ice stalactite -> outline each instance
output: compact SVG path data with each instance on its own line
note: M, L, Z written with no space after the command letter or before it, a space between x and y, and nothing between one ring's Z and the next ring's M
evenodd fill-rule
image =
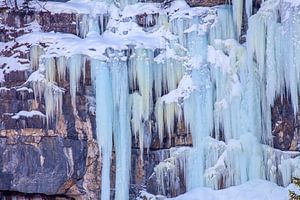
M243 12L244 0L232 0L233 14L233 19L235 26L237 39L238 38L241 36L242 20L243 16Z
M212 72L211 75L215 86L214 93L215 98L214 109L214 116L215 138L227 141L232 138L238 139L242 133L247 132L247 113L244 108L247 104L246 100L242 98L244 85L239 81L241 80L246 82L247 75L241 76L246 68L246 49L235 40L230 39L223 42L219 40L216 45L219 50L209 45L208 54L208 62L210 63ZM223 137L218 130L222 130L225 134ZM225 55L225 52L229 55Z
M279 171L281 172L282 176L283 186L286 186L291 183L293 177L299 177L300 175L300 157L296 157L298 158L291 158L284 160L282 160L280 165L279 166Z
M276 96L290 94L293 105L294 111L296 113L298 109L298 85L299 81L298 76L300 67L297 61L299 58L295 52L299 52L299 47L292 42L298 37L297 33L300 22L299 20L293 20L298 18L299 14L292 12L292 9L286 9L291 11L289 15L293 17L288 17L281 13L280 8L288 5L276 0L271 1L266 1L256 15L252 16L249 20L249 29L247 33L247 37L248 67L257 68L258 74L253 73L253 78L257 77L252 86L256 88L260 88L260 92L256 95L256 99L251 102L256 102L256 105L251 105L256 108L258 107L261 100L262 120L258 119L253 125L262 121L262 130L264 134L263 141L265 143L270 143L271 139L271 107L273 104Z
M156 121L158 129L159 137L161 144L163 143L163 139L166 133L170 141L172 135L177 127L174 126L178 123L178 119L180 119L180 112L179 110L181 109L177 104L176 102L172 102L172 103L164 101L163 97L162 97L157 100L156 105L155 111Z
M92 59L91 65L94 69L96 80L96 108L97 140L100 148L100 152L102 160L101 193L101 199L107 200L110 199L110 168L112 151L113 141L113 107L114 107L112 99L113 99L112 88L111 76L109 67L108 67L107 63Z
M191 58L190 64L193 67L190 73L193 83L196 89L190 94L189 98L185 99L183 105L183 110L185 123L185 127L192 133L193 143L193 147L190 151L186 169L187 175L186 180L187 190L204 185L204 178L203 176L205 168L205 151L204 138L211 135L213 128L213 89L210 77L210 70L208 65L206 65L207 49L208 42L206 30L196 29L187 32L188 44L187 42L188 54Z
M160 142L162 143L165 135L166 134L170 140L171 134L175 132L177 127L175 127L180 117L180 112L181 108L177 104L177 102L170 102L165 95L177 88L180 81L185 73L186 67L183 62L186 61L182 58L186 54L181 47L175 45L172 49L168 46L165 51L160 54L165 56L165 57L162 63L158 63L154 65L154 86L156 94L155 97L156 100L155 109L156 122L158 130Z
M177 88L178 84L184 73L185 67L182 60L176 58L180 52L180 50L166 48L168 49L161 53L154 59L154 51L150 49L136 49L130 59L129 70L128 68L130 86L132 93L130 96L132 118L131 120L132 130L135 137L139 139L139 143L141 151L141 155L143 155L143 148L149 148L149 144L151 137L152 128L151 115L153 110L163 113L157 117L157 122L160 126L159 133L162 139L164 132L164 123L168 134L174 133L174 124L176 109L174 105L168 105L158 104L161 102L160 97L172 90ZM161 55L166 55L166 57L162 60L157 59ZM154 100L157 103L154 105Z
M103 34L106 29L106 27L108 23L109 17L108 13L104 13L100 14L94 14L96 15L88 14L82 14L78 16L77 17L76 29L76 33L79 37L84 38L86 38L87 37L89 32L95 32L101 35Z
M84 38L85 38L87 34L89 29L88 30L89 25L88 22L88 18L89 16L85 14L77 16L76 22L77 20L76 27L76 32L79 37Z
M264 165L266 168L265 175L266 173L266 179L279 184L283 186L286 186L291 183L292 178L294 177L298 177L300 174L300 161L299 157L300 153L298 152L290 152L292 151L285 152L272 148L268 146L263 146L264 160Z
M77 54L79 55L72 55L68 60L68 65L67 65L69 73L70 91L73 109L74 109L74 113L76 110L76 93L78 90L80 79L82 75L84 81L85 73L85 58L83 55Z
M214 44L214 40L217 39L234 39L236 38L235 34L235 30L234 26L232 13L231 8L230 6L226 5L224 6L218 6L217 11L217 17L209 30L209 42L211 45Z
M227 144L223 146L223 152L215 162L215 164L206 169L205 174L206 184L211 187L215 189L219 189L223 187L227 187L240 184L245 182L249 180L260 178L264 179L265 174L263 173L265 172L262 154L262 148L260 144L253 135L247 134L242 135L240 140L231 139Z
M54 116L59 116L62 112L62 105L63 101L62 100L63 90L56 86L56 85L49 83L48 82L44 90L44 94L46 113L47 123L48 125L51 124L52 120L55 119L57 120L58 118L57 117L55 118Z
M54 119L58 119L54 116L57 116L62 113L62 97L64 90L56 85L55 79L56 75L56 62L54 57L48 57L43 55L44 51L41 47L37 45L33 45L30 49L30 61L32 69L36 71L28 78L27 82L31 83L35 95L35 99L40 101L45 100L45 112L47 125L48 127L52 124Z
M189 190L204 185L204 177L203 177L205 166L204 138L211 135L213 128L213 86L210 77L210 70L208 65L206 65L208 38L208 34L206 29L201 29L201 21L194 20L190 27L186 27L185 33L186 43L183 43L188 50L187 54L190 59L189 63L192 68L190 72L193 83L196 89L190 94L189 98L185 99L183 105L183 112L185 123L185 127L192 133L193 143L193 147L189 154L189 157L187 163L187 189ZM200 27L193 29L193 26Z
M290 93L295 115L298 110L299 99L300 81L300 43L299 45L300 37L299 33L300 31L300 22L299 3L297 7L293 7L292 2L281 2L277 8L277 12L281 14L275 19L277 23L281 22L282 26L281 31L281 38L276 38L277 30L276 24L274 28L275 34L274 44L277 51L282 51L275 55L280 63L280 64L284 66L284 78L287 90ZM264 2L267 6L268 1ZM278 76L282 76L282 74L278 74Z
M38 45L32 45L30 48L30 64L32 68L34 71L38 69L39 67L39 61L40 57L43 53L43 48L42 48Z
M58 57L56 61L57 69L58 78L58 82L61 81L66 80L66 74L67 62L67 58L65 56L62 56Z
M50 126L55 118L57 121L57 117L54 116L59 116L62 112L62 98L64 91L64 90L60 88L55 84L53 82L49 82L42 73L44 69L40 65L41 69L36 71L28 78L27 82L28 82L32 84L33 92L34 90L35 99L40 101L44 100L45 102L45 111L47 126Z
M179 148L171 148L170 150L170 154L169 158L166 159L161 162L154 168L154 172L156 176L158 193L163 195L170 196L179 195L180 193L180 182L184 182L185 176L185 168L190 148L186 147L181 147Z
M44 59L44 63L43 61L45 68L45 72L46 78L49 82L53 83L55 82L56 74L56 66L55 59L56 58L52 57L47 58L49 57L45 58Z
M213 89L210 78L210 73L209 69L207 65L204 65L198 69L193 69L191 76L192 76L193 82L197 89L191 94L189 98L184 101L184 116L186 127L188 127L192 134L193 142L193 149L190 155L188 160L187 171L189 173L187 177L187 186L188 190L204 185L204 181L203 176L205 168L204 169L205 165L203 164L205 156L203 150L203 138L211 135L213 128Z
M252 14L253 10L253 0L246 0L245 3L245 9L248 20L249 18Z
M129 186L130 178L129 174L130 170L131 152L131 137L129 117L130 110L128 105L129 89L128 77L127 66L126 60L118 58L113 58L111 65L112 83L113 94L114 114L113 128L114 136L114 145L116 153L116 178L115 191L117 191L115 194L115 200L129 199Z
M141 155L143 155L144 145L144 130L145 128L143 122L143 110L142 97L138 92L134 92L134 93L130 95L131 114L131 126L132 132L136 140L138 137L139 142L139 146L141 150Z
M102 156L102 180L101 199L110 199L110 165L113 145L114 146L116 157L116 169L115 196L115 200L128 199L129 197L129 179L131 151L130 152L131 146L130 117L129 96L129 85L126 59L119 57L121 53L116 52L111 55L112 56L108 62L92 59L91 64L93 74L91 75L95 77L96 93L96 116L97 138Z
M153 68L152 68L154 52L150 49L135 49L134 55L132 57L130 61L129 71L130 75L129 79L131 90L135 91L131 96L131 100L132 108L131 112L133 116L131 122L133 129L134 134L137 135L138 133L139 142L141 153L143 156L144 143L148 144L144 141L144 140L147 135L150 137L151 129L151 122L150 117L153 106L152 92L153 82ZM146 146L148 149L148 145Z

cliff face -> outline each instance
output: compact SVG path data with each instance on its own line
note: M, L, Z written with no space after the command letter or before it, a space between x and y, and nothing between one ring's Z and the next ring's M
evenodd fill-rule
M45 98L37 99L34 96L33 91L26 82L33 70L26 68L19 68L11 63L3 61L1 68L6 70L1 84L0 95L1 106L0 111L1 159L0 186L3 196L7 197L16 195L21 198L25 193L28 198L36 196L42 198L53 197L83 199L96 199L99 194L99 169L98 148L92 131L95 127L94 120L94 115L90 115L86 107L87 99L84 95L85 91L83 83L78 93L77 104L78 115L74 115L69 92L69 86L67 81L59 83L67 89L63 98L63 113L59 117L57 127L52 124L47 124L44 116L27 114L29 113L26 111L35 110L45 114ZM29 64L29 58L30 58L28 46L18 44L15 38L31 31L33 27L28 27L36 18L43 31L59 31L67 33L76 33L76 27L72 23L76 16L72 14L53 15L49 13L39 12L12 11L8 10L1 13L2 23L1 40L12 44L12 48L5 48L1 53L2 59L6 57L16 56L18 66ZM13 71L8 67L14 67ZM88 87L89 83L85 83Z
M3 81L0 81L0 153L0 197L10 197L15 196L21 199L29 199L34 197L38 199L56 198L61 199L99 199L101 166L98 145L96 141L96 129L95 114L91 107L93 95L91 89L92 85L90 74L91 67L89 62L85 62L85 78L81 77L78 90L76 94L76 113L72 104L72 99L68 80L59 80L57 84L65 89L62 101L62 114L53 118L59 123L46 123L47 119L43 114L32 115L26 111L35 110L45 114L45 98L35 98L33 91L29 86L27 79L34 71L30 68L18 68L22 65L29 65L30 54L29 45L20 44L16 38L37 28L45 32L52 31L80 35L76 25L84 16L71 13L55 13L32 11L28 12L4 10L1 14L1 29L0 36L2 44L7 44L0 53L1 59L14 56L17 62L13 63L0 62L0 69L3 69ZM131 173L130 186L130 198L132 199L138 195L140 191L146 188L148 192L155 194L162 193L162 189L157 186L158 179L162 180L166 186L163 190L164 195L173 196L186 192L185 177L183 169L179 167L178 179L175 185L170 184L170 175L160 178L154 171L160 162L171 157L175 151L172 147L183 146L187 148L192 145L192 136L185 128L183 122L179 122L171 135L163 138L163 144L160 143L159 133L155 132L151 135L151 143L148 150L144 150L142 163L139 142L132 137ZM299 144L300 133L298 129L299 117L294 119L293 109L290 100L278 98L272 110L272 131L274 138L274 146L279 149L286 150L299 150ZM187 1L192 6L211 6L223 4L226 0L211 0L203 1ZM115 156L112 157L111 180L115 180ZM143 16L137 16L140 20L140 25L145 26ZM7 68L8 64L13 69ZM174 162L179 162L176 157Z

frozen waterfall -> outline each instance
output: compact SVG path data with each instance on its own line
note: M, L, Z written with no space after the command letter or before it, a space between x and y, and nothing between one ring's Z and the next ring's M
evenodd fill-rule
M107 10L100 14L93 10L93 15L82 15L77 21L77 33L79 37L73 37L63 40L56 36L47 43L48 47L43 49L37 44L32 45L30 52L32 70L37 70L28 81L33 87L36 98L45 98L47 123L52 123L56 113L61 113L64 90L57 83L65 79L69 81L72 104L76 114L76 92L86 78L86 67L90 62L92 82L96 101L96 115L97 137L102 161L101 182L101 200L108 200L112 196L110 186L114 184L114 196L116 200L129 199L131 156L132 141L139 145L141 163L149 150L154 133L158 134L160 145L167 139L171 141L172 135L178 131L179 124L183 124L185 132L192 135L192 147L179 151L172 150L170 158L159 163L154 169L157 179L158 190L162 195L166 195L166 187L178 187L177 181L180 173L184 171L187 190L202 186L206 186L217 189L238 185L257 178L271 181L284 186L290 183L292 176L300 176L300 158L297 153L282 152L273 148L271 109L277 97L290 95L295 115L298 110L300 79L300 4L294 4L288 0L269 0L263 3L259 11L254 15L252 8L252 1L232 0L232 5L221 5L210 8L202 7L191 8L183 1L173 1L169 7L163 8L158 4L122 0L118 2L106 2ZM245 44L240 44L239 39L242 34L243 9L245 9L248 25ZM113 153L115 156L116 168L115 183L111 183L111 166ZM138 26L137 16L151 16L144 27ZM57 47L66 47L67 51L62 48L59 56L53 52L57 51Z

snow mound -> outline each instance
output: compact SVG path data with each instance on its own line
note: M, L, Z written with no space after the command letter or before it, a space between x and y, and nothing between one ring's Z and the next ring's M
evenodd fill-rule
M278 186L274 183L262 180L253 180L238 186L234 186L226 189L220 190L213 190L209 188L200 187L192 190L186 193L175 198L170 198L173 200L204 200L202 199L209 200L242 200L240 199L247 200L288 200L288 189Z
M39 111L35 110L29 111L25 111L23 110L19 112L13 116L11 117L14 119L19 119L21 117L28 117L30 118L35 116L44 117L45 117L45 115Z

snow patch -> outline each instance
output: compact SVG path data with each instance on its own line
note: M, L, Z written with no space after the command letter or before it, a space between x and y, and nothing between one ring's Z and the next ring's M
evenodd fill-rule
M44 114L39 111L35 110L31 110L33 111L20 111L11 117L13 119L20 119L18 118L23 117L30 118L36 116L44 118L45 116Z

